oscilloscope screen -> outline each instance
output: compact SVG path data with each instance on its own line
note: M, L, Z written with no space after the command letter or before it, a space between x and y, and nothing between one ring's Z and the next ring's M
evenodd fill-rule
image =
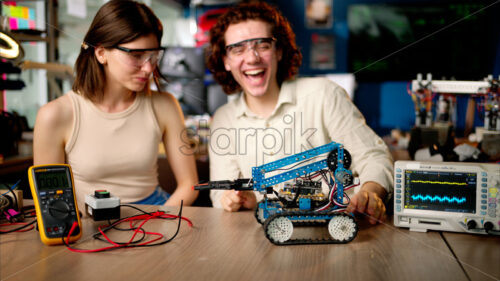
M467 213L475 213L476 209L476 195L477 173L455 172L443 172L427 171L405 170L405 182L404 199L405 209L415 209L441 211Z

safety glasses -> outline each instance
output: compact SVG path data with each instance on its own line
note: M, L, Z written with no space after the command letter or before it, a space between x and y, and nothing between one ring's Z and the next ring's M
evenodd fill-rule
M227 56L231 59L237 59L242 57L249 49L253 50L255 55L260 56L264 55L271 52L276 41L276 39L272 37L265 37L263 38L254 38L245 40L225 46Z
M122 61L126 64L134 67L138 68L142 67L145 63L149 61L151 65L156 66L160 60L163 55L165 48L163 47L147 49L131 49L119 46L113 47L118 50L122 51L120 56Z

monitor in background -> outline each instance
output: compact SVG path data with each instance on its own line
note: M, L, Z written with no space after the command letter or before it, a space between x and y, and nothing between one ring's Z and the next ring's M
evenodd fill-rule
M189 47L167 47L161 60L160 69L161 74L168 78L199 78L203 79L205 75L204 50L203 48Z
M178 100L185 115L200 115L207 112L207 108L206 89L204 81L205 73L204 52L204 48L188 47L167 47L161 61L159 68L162 75L167 79L167 83L162 85L162 90L172 93Z
M207 112L207 102L205 92L206 91L203 80L198 78L170 78L167 83L163 85L162 90L166 91L174 95L178 100L183 111L184 115L201 115Z
M422 1L410 3L401 0L396 3L372 4L357 4L349 6L348 13L349 42L348 47L348 72L355 73L357 82L377 82L391 80L400 80L407 81L413 79L417 73L432 73L432 77L470 81L481 80L494 71L500 37L498 16L500 12L500 5L491 5L491 1L479 1Z

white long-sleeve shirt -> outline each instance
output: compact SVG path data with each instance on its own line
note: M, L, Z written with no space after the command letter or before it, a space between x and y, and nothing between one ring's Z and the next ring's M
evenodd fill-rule
M278 102L272 114L267 118L262 118L250 111L242 94L236 99L218 109L212 120L209 152L210 164L210 181L252 178L252 167L257 166L325 144L333 141L344 145L352 157L351 170L360 177L361 186L347 192L348 196L358 191L364 182L373 181L379 183L391 194L393 186L393 160L384 141L368 127L363 116L351 101L343 88L325 78L301 78L284 82L281 86ZM211 190L211 197L214 207L221 207L220 199L223 190ZM329 188L323 183L325 195ZM262 199L262 195L257 193L257 200Z

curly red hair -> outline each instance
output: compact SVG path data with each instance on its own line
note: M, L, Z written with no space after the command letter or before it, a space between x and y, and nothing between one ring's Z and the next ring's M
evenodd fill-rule
M207 54L206 62L208 68L213 74L216 81L222 86L225 93L230 94L241 91L241 87L235 80L230 72L226 71L223 60L226 44L224 35L230 25L250 20L258 20L270 24L272 36L277 39L276 44L277 49L282 50L282 59L278 62L277 78L278 86L284 81L291 79L297 74L302 61L302 56L295 42L295 35L288 21L275 7L263 2L258 3L248 3L242 4L232 7L217 20L217 22L210 31L210 48Z

